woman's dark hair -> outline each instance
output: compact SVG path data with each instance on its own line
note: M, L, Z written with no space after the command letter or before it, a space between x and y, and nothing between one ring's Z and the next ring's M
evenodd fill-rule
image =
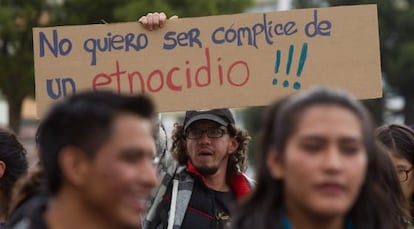
M390 124L386 125L380 127L376 129L375 134L377 138L391 153L401 157L405 159L414 166L414 131L409 127L404 125L396 124ZM411 202L409 208L411 208L410 211L411 217L414 216L414 207L413 198L411 198Z
M12 190L15 184L20 177L27 173L28 165L26 154L27 154L25 149L20 142L19 142L14 134L4 129L0 129L0 161L3 161L6 166L5 172L0 179L0 191L5 198L6 203L0 203L0 209L3 211L7 211L7 210L11 196Z
M389 216L389 220L394 222L394 225L404 222L411 221L411 216L409 212L409 205L407 200L404 195L395 167L390 157L389 150L380 143L379 142L377 154L379 166L378 171L379 176L380 180L380 184L382 189L392 202L392 205L386 206L392 210L392 215Z
M366 177L360 191L357 199L347 216L352 220L355 229L381 229L400 228L400 225L396 225L393 221L388 218L392 215L392 202L382 188L383 178L377 174L382 171L381 159L378 155L373 133L373 124L370 115L363 105L348 94L342 91L323 87L316 87L316 88L288 97L278 101L270 106L264 116L261 128L261 139L259 144L258 157L256 168L257 185L255 190L249 198L239 207L234 220L233 227L238 229L251 228L260 229L281 228L280 223L280 215L284 208L283 181L274 179L270 174L266 164L266 160L271 148L276 149L282 159L288 139L296 132L297 124L301 118L305 110L313 106L322 105L332 105L347 109L354 114L360 121L364 147L367 153L368 160Z
M392 152L402 157L414 165L414 131L409 127L404 125L394 124L385 125L380 127L376 129L375 133L379 141Z

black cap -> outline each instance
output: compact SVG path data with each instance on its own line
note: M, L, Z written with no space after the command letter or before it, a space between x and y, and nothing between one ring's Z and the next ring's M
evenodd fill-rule
M232 114L229 109L211 109L213 110L195 111L196 110L187 111L185 116L184 123L184 131L193 123L196 121L201 120L210 120L218 123L224 126L226 126L229 124L235 124L234 118Z

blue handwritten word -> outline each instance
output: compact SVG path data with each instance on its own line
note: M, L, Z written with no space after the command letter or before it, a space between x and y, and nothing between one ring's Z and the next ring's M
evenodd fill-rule
M263 21L255 24L251 27L243 27L233 28L234 24L227 29L222 26L215 29L211 35L211 39L215 44L219 44L232 43L237 42L237 46L243 46L246 42L248 46L253 46L258 49L258 40L262 39L268 44L272 46L273 42L272 38L278 36L290 36L298 32L295 21L289 21L285 23L276 23L274 26L272 20L268 21L266 14L263 14Z
M314 11L314 20L306 24L305 29L305 34L309 37L314 37L318 35L325 36L330 36L331 32L330 29L332 28L332 24L330 21L326 20L325 20L318 22L318 13L316 8Z
M48 95L51 99L56 100L62 97L66 97L68 94L68 89L72 89L70 94L75 94L76 92L76 86L75 81L71 78L67 78L59 79L61 78L57 78L55 79L57 89L56 93L53 88L53 79L48 79L46 82L46 86Z
M58 34L56 29L52 30L53 36L53 40L51 44L44 32L39 32L39 40L40 46L39 44L40 53L40 57L44 57L45 55L45 44L49 49L53 55L53 56L58 57L59 54L63 56L64 56L68 55L71 51L72 47L72 44L70 40L66 38L60 39L58 38Z
M176 32L172 31L167 32L164 36L164 40L165 40L163 47L163 48L168 50L173 49L178 45L182 46L186 46L193 47L195 43L200 48L202 48L202 44L200 40L199 39L200 31L198 28L194 28L186 32L182 32L177 34Z
M304 43L302 46L301 51L299 58L297 72L296 70L296 75L297 77L301 77L302 72L307 58L308 47L308 43ZM287 61L286 70L286 76L289 76L291 70L292 62L293 64L294 45L290 45L289 48ZM278 74L281 62L281 50L277 49L275 56L275 62L274 73ZM301 86L300 82L296 82L292 85L294 89L298 90L302 87ZM284 88L289 87L289 82L288 80L284 80L282 84ZM272 82L273 86L278 84L278 80L273 78Z
M114 50L122 50L128 53L130 50L139 51L146 48L148 45L148 36L144 33L135 34L133 33L128 33L124 35L117 34L113 35L109 32L106 37L100 38L90 38L84 41L83 47L85 51L91 54L91 65L96 65L97 55L98 52L110 52Z

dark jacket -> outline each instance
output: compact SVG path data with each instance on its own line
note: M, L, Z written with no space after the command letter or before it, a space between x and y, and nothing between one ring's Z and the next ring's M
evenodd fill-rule
M22 201L21 202L11 214L7 222L7 228L12 228L19 222L26 218L27 218L33 214L34 214L34 211L38 211L41 206L45 205L47 202L47 195L45 194L38 193L38 194L28 197Z
M48 228L43 216L45 211L47 207L47 196L42 194L34 196L27 200L20 206L15 210L11 217L6 226L7 229L46 229Z
M199 229L226 228L231 218L230 208L236 199L243 197L249 193L253 184L244 174L240 173L233 174L231 178L230 184L232 192L226 193L221 193L210 189L204 184L203 177L190 162L186 167L181 168L168 182L162 179L162 184L167 188L159 188L155 198L161 195L160 201L152 205L143 226L144 229L152 229L167 228L168 224L168 217L171 206L174 181L177 183L177 198L174 217L174 228L195 228Z

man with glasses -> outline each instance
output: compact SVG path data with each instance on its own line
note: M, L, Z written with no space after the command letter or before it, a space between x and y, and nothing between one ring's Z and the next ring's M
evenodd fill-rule
M246 168L247 146L250 138L246 132L236 128L233 116L229 109L214 109L203 111L187 111L182 125L176 124L173 132L171 154L179 166L176 171L163 177L161 185L158 189L145 221L144 228L227 228L231 218L230 208L238 198L243 197L251 191L251 182L243 173Z

